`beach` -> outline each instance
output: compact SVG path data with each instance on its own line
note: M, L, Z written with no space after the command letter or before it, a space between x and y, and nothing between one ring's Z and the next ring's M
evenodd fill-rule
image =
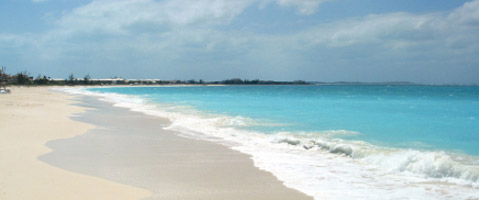
M256 168L249 156L230 149L225 146L209 142L184 138L162 128L168 124L167 120L160 118L132 112L127 109L114 107L109 104L96 99L78 96L74 97L62 93L49 91L47 87L30 88L12 88L12 93L0 96L0 143L0 157L2 161L0 165L0 199L313 199L301 193L286 187L270 173Z
M0 96L0 174L0 199L139 199L149 196L150 192L144 189L135 188L94 177L71 172L47 164L37 159L37 157L52 151L44 145L51 140L73 137L82 134L95 126L73 121L69 117L76 113L84 112L84 108L71 105L73 102L68 95L48 91L49 88L14 88L11 93Z

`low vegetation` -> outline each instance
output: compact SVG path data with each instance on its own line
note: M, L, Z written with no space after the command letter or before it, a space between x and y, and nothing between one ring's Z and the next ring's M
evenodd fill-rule
M6 74L4 68L3 68L0 75L2 85L23 85L27 86L56 85L62 86L67 85L73 86L76 85L203 85L207 84L216 85L306 85L310 83L301 80L295 81L284 81L262 80L257 79L253 80L241 79L238 78L219 81L207 81L191 79L192 80L171 80L149 79L126 79L114 77L115 78L97 79L92 79L89 74L86 75L81 78L76 78L72 72L66 79L55 79L45 75L39 75L35 78L26 71L19 72L13 75Z

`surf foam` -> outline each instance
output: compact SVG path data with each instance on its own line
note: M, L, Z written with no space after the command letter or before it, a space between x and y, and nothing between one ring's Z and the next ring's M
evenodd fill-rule
M168 104L161 104L149 101L146 97L142 97L110 93L91 92L85 89L69 88L61 90L73 94L94 96L102 100L113 103L114 106L127 108L131 110L169 119L172 123L164 129L175 130L183 136L198 139L202 139L224 144L236 150L251 155L256 167L271 172L287 186L301 191L318 199L471 199L479 199L479 165L477 157L436 151L424 151L383 147L373 145L360 141L347 141L330 137L336 134L358 134L360 133L344 130L333 130L320 133L292 133L284 132L272 134L267 134L246 130L241 128L257 122L255 120L239 116L228 116L204 113L191 107Z

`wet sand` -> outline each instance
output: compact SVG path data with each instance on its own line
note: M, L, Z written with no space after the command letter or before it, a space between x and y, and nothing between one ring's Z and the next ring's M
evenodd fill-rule
M39 159L51 165L78 173L102 178L119 183L145 189L153 193L148 199L313 199L304 194L286 187L270 173L254 167L253 163L249 156L235 151L221 145L209 142L184 138L177 135L173 132L161 129L170 123L165 119L146 115L121 108L117 108L108 103L100 101L91 97L77 97L78 105L89 109L85 113L77 114L73 119L77 121L95 125L95 128L73 138L68 138L50 141L46 145L54 151L39 157Z

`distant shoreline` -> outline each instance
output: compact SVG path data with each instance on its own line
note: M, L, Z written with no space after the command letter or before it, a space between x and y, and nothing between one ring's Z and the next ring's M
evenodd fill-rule
M416 83L407 81L396 81L374 82L350 81L333 81L329 82L325 81L309 81L301 80L287 81L269 80L232 78L218 81L205 81L201 79L180 80L176 79L171 80L155 79L128 79L116 77L110 78L94 79L87 75L83 78L75 78L72 73L67 79L55 78L44 76L39 76L35 78L29 75L25 71L14 75L9 75L0 70L0 88L7 86L17 85L22 86L94 86L117 85L128 85L132 86L137 85L151 85L155 86L172 85L204 86L233 85L320 85L369 86L479 86L477 83L471 84L459 84L455 83L435 84Z
M89 88L98 87L191 87L226 86L401 86L434 87L479 87L479 85L475 84L430 84L408 83L401 84L395 83L375 83L363 82L359 83L341 82L342 83L334 82L307 82L307 84L210 84L212 83L204 84L110 84L98 84L80 85L82 84L74 85L63 85L59 84L43 85L37 85L33 84L29 85L19 85L13 84L5 85L5 87L91 87Z

